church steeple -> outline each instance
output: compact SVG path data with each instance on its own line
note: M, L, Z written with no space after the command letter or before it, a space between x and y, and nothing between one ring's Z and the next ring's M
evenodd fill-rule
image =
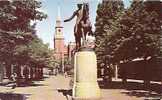
M63 27L61 22L63 22L61 20L60 7L58 7L58 13L56 19L55 33L55 38L63 38Z
M65 44L64 43L63 28L62 24L60 11L60 7L58 7L58 11L57 14L58 12L56 19L55 31L54 38L54 43L55 55L56 59L58 59L62 61L64 58L64 49L65 51L64 46Z
M61 10L60 12L60 6L58 6L58 13L57 11L58 15L57 13L57 19L55 20L61 20L61 12L60 14Z

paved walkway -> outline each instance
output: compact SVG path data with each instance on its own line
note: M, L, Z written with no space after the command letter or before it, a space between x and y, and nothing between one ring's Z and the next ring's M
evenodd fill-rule
M43 81L39 81L35 82L35 86L22 87L18 87L14 89L11 89L11 87L0 87L0 93L8 93L23 94L26 98L28 100L67 100L65 96L60 92L58 92L58 89L68 89L69 87L69 80L71 79L67 78L63 78L65 77L59 75L59 76L55 77L57 76L51 76L48 78L47 78Z
M24 95L25 99L23 100L67 100L65 96L64 96L62 92L58 92L58 90L67 90L70 88L69 85L70 78L66 78L63 76L59 75L57 76L51 76L43 81L39 81L35 82L35 86L22 87L18 87L14 89L11 89L11 87L4 87L0 86L0 93L7 93L20 94ZM158 94L152 91L152 92L142 90L138 89L126 89L128 90L119 87L121 86L115 85L116 86L111 88L107 88L101 89L102 99L103 100L143 100L146 98L159 98L157 99L155 100L160 100L159 97L160 97Z

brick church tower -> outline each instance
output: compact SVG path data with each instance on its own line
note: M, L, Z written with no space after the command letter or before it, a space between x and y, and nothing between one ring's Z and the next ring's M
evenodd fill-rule
M54 40L54 45L55 55L54 55L56 59L62 62L64 62L63 59L64 61L65 49L64 39L63 32L63 27L61 22L60 9L59 7L58 9L58 15L56 21L55 31Z

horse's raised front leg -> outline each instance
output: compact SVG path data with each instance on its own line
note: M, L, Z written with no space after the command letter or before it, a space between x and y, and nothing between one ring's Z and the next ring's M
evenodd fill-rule
M86 36L84 32L84 29L83 28L81 29L82 33L83 45L84 47L86 44Z
M75 36L76 48L77 51L81 46L81 37L80 37L76 35Z

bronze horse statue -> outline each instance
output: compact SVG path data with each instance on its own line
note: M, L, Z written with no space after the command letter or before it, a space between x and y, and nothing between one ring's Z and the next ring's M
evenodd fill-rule
M86 45L86 36L89 35L93 35L91 21L90 23L89 16L89 7L88 3L84 3L82 4L78 4L78 11L77 9L69 19L63 21L66 22L72 20L76 15L77 17L76 23L74 29L74 33L76 45L76 50L78 50L81 46L81 38L83 42L82 41L82 46L85 47Z

